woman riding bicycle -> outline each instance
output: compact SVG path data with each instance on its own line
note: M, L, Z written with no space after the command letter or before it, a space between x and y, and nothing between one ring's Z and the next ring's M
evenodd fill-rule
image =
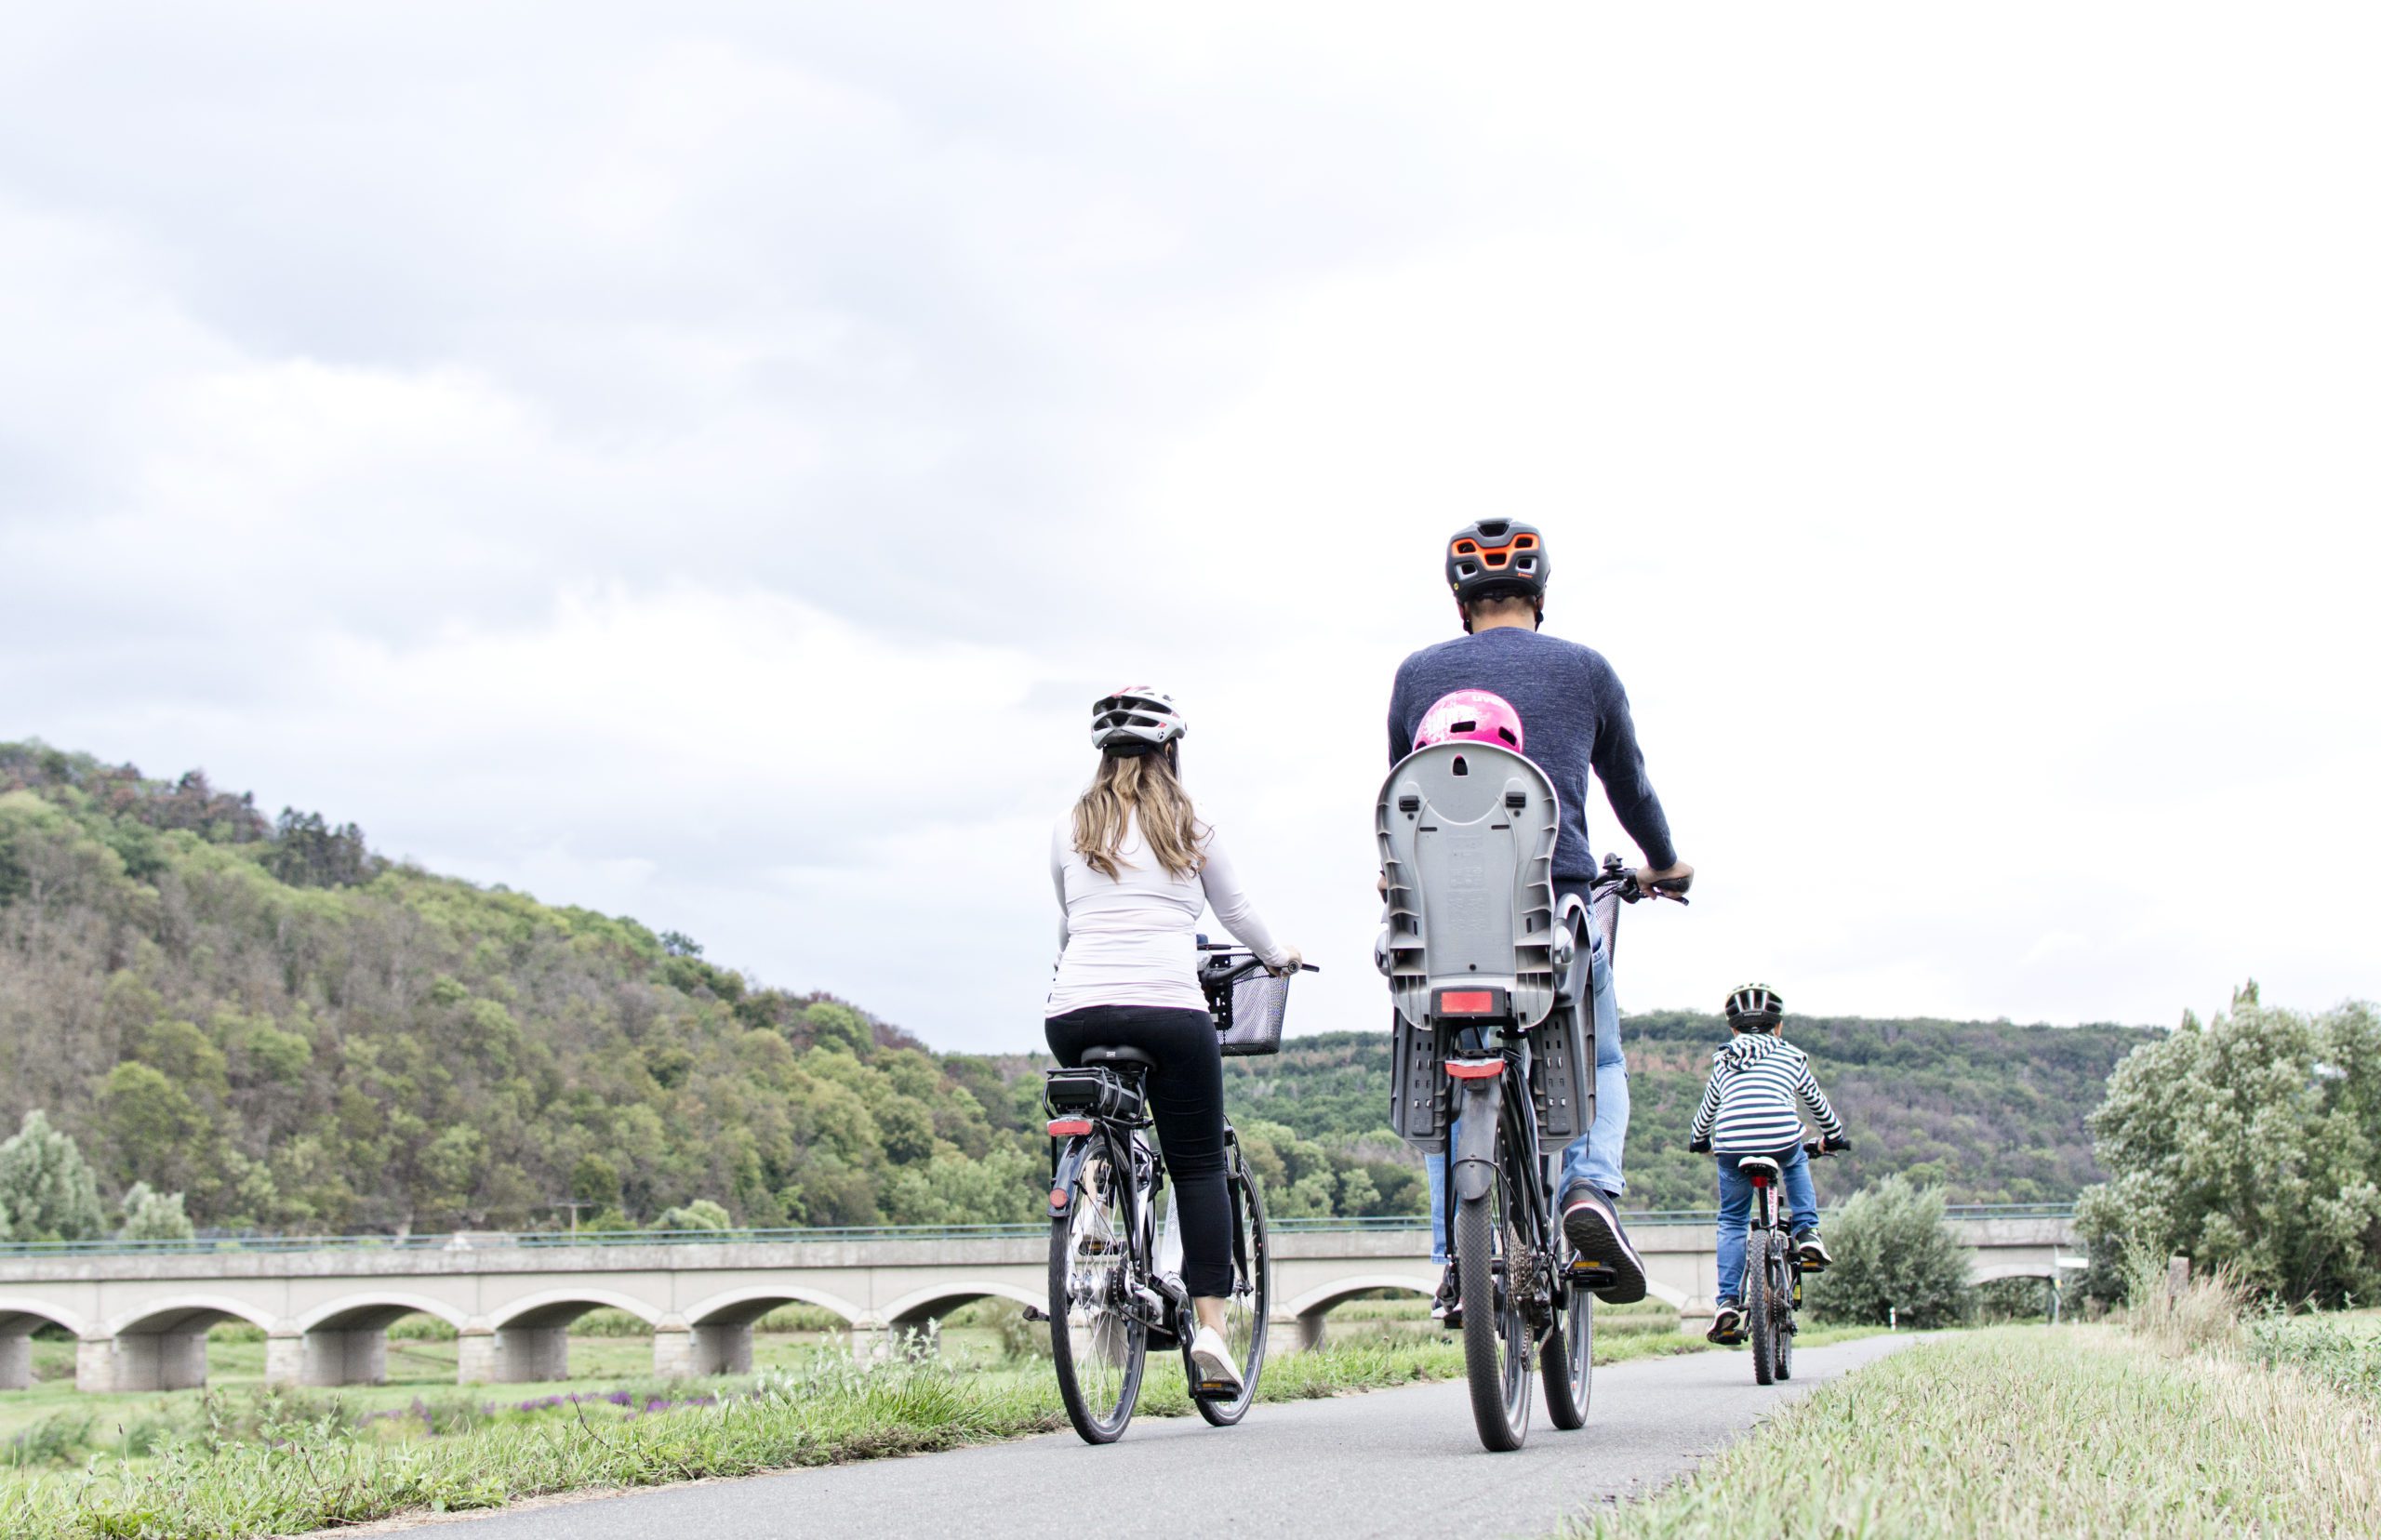
M1191 1295L1199 1327L1190 1349L1203 1374L1236 1387L1241 1379L1223 1335L1232 1279L1221 1063L1217 1033L1196 975L1195 926L1209 905L1226 929L1278 974L1297 966L1299 952L1277 944L1251 906L1213 830L1200 821L1178 777L1178 743L1188 728L1168 695L1132 687L1095 703L1091 738L1102 756L1093 783L1054 830L1050 865L1062 914L1062 952L1045 1012L1048 1046L1063 1065L1076 1066L1085 1049L1102 1045L1137 1047L1154 1059L1148 1079L1151 1115L1175 1187L1186 1291Z

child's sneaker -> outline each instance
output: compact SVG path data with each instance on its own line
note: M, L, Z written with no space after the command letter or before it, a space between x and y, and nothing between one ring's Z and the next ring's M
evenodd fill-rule
M1721 1301L1717 1308L1712 1324L1707 1334L1707 1340L1718 1346L1735 1346L1742 1341L1743 1316L1739 1308L1734 1301Z
M1821 1271L1831 1265L1831 1259L1816 1227L1797 1231L1794 1237L1802 1268L1806 1272Z

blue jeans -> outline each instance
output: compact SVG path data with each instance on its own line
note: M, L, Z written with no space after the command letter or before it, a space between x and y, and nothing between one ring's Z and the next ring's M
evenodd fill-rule
M1721 1202L1717 1234L1717 1284L1719 1304L1740 1303L1754 1190L1750 1180L1737 1170L1737 1162L1758 1152L1716 1155ZM1786 1150L1768 1154L1780 1165L1789 1232L1816 1226L1818 1210L1807 1155L1799 1141Z
M1596 1113L1590 1131L1565 1147L1556 1190L1557 1200L1577 1181L1590 1183L1616 1200L1626 1188L1621 1166L1629 1115L1629 1081L1622 1051L1612 971L1598 930L1590 923L1590 997L1595 1036ZM1436 1155L1424 1158L1429 1188L1433 1262L1446 1264L1446 1201L1443 1160ZM1448 1136L1452 1143L1459 1119L1451 1123Z

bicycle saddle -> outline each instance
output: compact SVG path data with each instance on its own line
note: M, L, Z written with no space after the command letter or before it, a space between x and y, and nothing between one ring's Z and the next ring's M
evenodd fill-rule
M1154 1067L1155 1061L1152 1055L1138 1048L1125 1045L1108 1045L1086 1048L1080 1057L1084 1066L1102 1065L1145 1068Z
M1738 1173L1746 1176L1763 1175L1774 1181L1782 1176L1781 1169L1777 1162L1771 1158L1755 1156L1739 1158L1737 1164Z

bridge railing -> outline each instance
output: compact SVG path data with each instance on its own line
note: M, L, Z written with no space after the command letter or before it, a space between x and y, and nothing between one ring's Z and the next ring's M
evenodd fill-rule
M472 1231L399 1235L224 1235L179 1240L104 1240L0 1242L0 1260L112 1255L202 1255L341 1252L459 1252L499 1248L648 1248L707 1244L864 1242L869 1241L1036 1239L1048 1232L1044 1223L942 1226L891 1226L675 1230ZM1274 1218L1270 1226L1277 1234L1422 1232L1430 1221L1423 1215ZM1971 1204L1947 1206L1947 1217L1955 1220L2070 1218L2074 1210L2068 1204ZM1716 1210L1624 1211L1623 1219L1631 1228L1715 1225Z

